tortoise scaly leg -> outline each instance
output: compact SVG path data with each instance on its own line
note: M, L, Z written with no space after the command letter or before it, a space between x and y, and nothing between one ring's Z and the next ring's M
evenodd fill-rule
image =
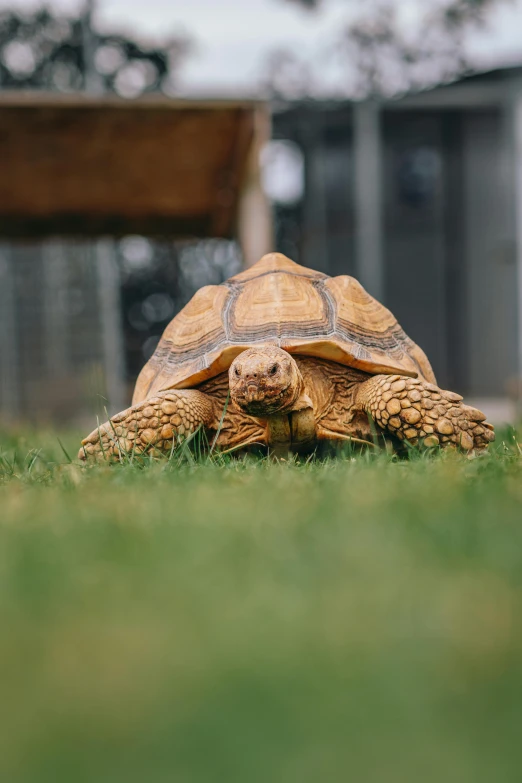
M124 454L140 453L158 450L167 453L179 442L196 431L201 426L208 427L215 426L216 416L214 401L210 396L196 390L175 390L160 393L118 414L95 430L83 441L78 457L83 460L90 458L104 458L111 461L119 461Z
M413 444L422 443L426 446L448 446L452 444L467 452L474 449L483 450L495 437L492 425L485 422L486 416L477 409L463 404L461 396L452 392L442 390L436 386L421 380L397 375L378 375L361 384L356 392L355 409L364 411L371 416L379 427L398 438Z

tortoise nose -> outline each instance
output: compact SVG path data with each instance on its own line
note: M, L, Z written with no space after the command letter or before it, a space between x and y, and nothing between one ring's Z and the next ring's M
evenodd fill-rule
M257 379L258 375L258 373L256 372L251 372L246 374L246 378L247 380L252 379Z

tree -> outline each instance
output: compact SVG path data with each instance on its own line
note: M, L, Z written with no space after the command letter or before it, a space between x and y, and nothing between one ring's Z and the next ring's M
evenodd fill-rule
M104 35L93 29L90 11L88 6L83 14L73 18L60 14L55 14L44 8L27 15L11 10L0 11L0 89L25 88L54 90L64 92L85 89L94 76L98 92L115 92L126 97L133 97L142 93L168 89L181 60L186 56L190 45L185 38L174 38L157 47L145 47L137 40L116 34Z
M401 3L397 0L364 0L355 18L347 21L335 41L330 42L324 56L337 61L337 65L346 75L344 87L346 94L357 98L380 95L392 95L461 77L472 69L466 53L466 38L471 29L487 24L487 14L491 6L510 0L441 0L437 2L418 2L418 19L406 26L401 15ZM268 66L270 83L276 94L295 93L299 65L303 74L304 64L295 56L283 51L272 53ZM311 12L327 4L328 0L282 0L297 5ZM310 84L309 76L303 76L301 81Z

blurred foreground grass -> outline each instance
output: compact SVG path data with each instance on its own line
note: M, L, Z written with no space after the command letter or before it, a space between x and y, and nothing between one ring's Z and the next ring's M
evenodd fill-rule
M0 438L0 679L0 780L9 783L173 783L280 783L331 781L488 783L520 780L522 757L522 460L513 432L501 436L491 454L471 461L451 454L403 461L365 456L308 465L249 463L125 466L84 468L68 463L54 436L38 433ZM78 439L72 435L63 442L66 452L75 453Z

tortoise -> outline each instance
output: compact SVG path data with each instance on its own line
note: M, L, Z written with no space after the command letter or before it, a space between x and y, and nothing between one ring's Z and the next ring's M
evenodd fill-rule
M126 452L166 452L201 428L207 432L209 442L225 452L263 444L276 454L312 451L322 441L346 441L374 445L376 431L400 450L406 442L430 447L449 446L468 452L484 449L495 435L483 412L463 404L461 395L440 389L425 353L407 336L390 311L370 296L352 276L332 277L299 265L279 253L272 253L224 283L202 287L168 325L155 352L138 377L131 407L96 429L82 443L79 456L84 459L101 455L117 460Z

